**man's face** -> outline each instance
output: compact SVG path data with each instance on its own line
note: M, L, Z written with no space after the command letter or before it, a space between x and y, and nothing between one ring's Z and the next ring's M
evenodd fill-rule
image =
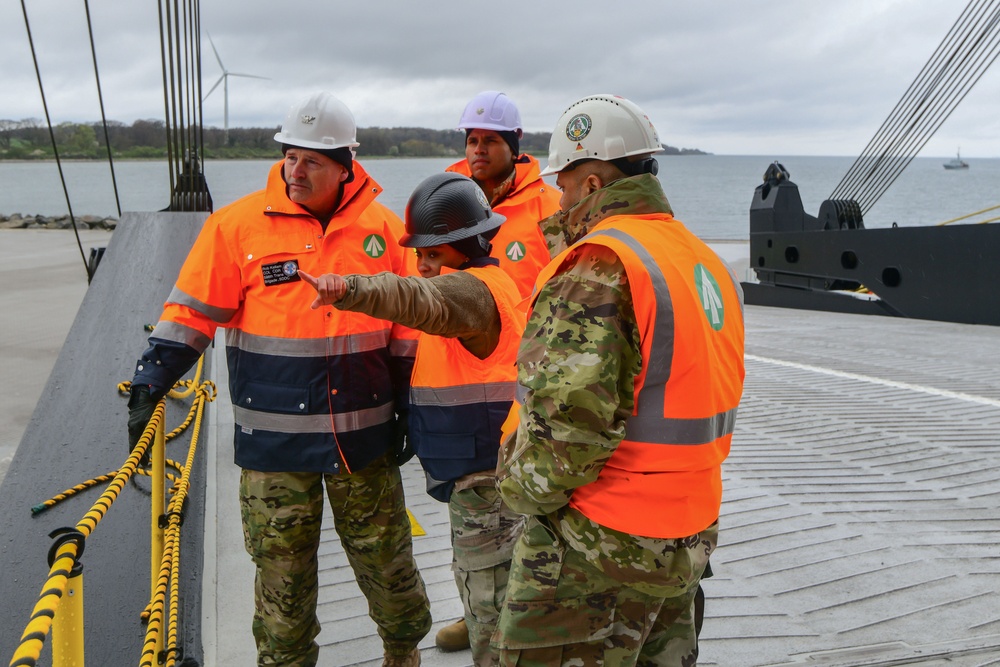
M560 209L565 212L596 189L589 178L591 173L586 162L574 168L564 169L556 174L556 184L561 193L560 202Z
M465 153L473 178L480 182L500 181L508 176L513 168L513 156L510 147L498 132L492 130L478 129L472 129L467 136Z
M315 215L324 216L331 214L339 199L340 186L348 177L348 170L342 165L328 157L312 150L292 147L285 154L283 170L289 198Z
M456 269L464 263L467 258L452 246L447 244L418 248L414 248L417 262L417 269L421 276L426 278L439 276L442 266Z

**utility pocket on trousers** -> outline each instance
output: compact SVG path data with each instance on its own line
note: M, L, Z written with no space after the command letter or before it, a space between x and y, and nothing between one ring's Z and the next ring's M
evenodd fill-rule
M616 596L611 594L596 594L585 597L559 600L519 602L508 600L502 613L500 625L494 634L491 643L498 648L512 650L541 648L593 642L607 638L612 634L615 612Z
M617 592L586 590L586 581L581 588L574 585L584 573L565 566L566 547L560 538L549 526L545 517L527 516L523 533L514 548L506 599L491 644L501 649L517 650L553 647L597 641L607 638L612 634L617 598Z

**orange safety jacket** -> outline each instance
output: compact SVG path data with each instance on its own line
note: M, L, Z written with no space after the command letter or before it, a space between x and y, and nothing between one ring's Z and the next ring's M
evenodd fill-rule
M225 327L230 390L235 418L235 462L242 467L262 471L345 473L362 468L384 453L391 444L396 412L405 411L417 332L385 321L332 308L309 309L316 292L296 275L298 268L314 275L391 272L401 275L415 275L415 259L397 243L404 230L399 217L374 200L382 188L355 162L353 181L344 185L341 202L325 231L317 219L287 197L280 161L270 171L266 189L247 196L209 216L186 259L133 380L160 390L169 388L210 344L218 326Z
M709 248L668 213L636 216L612 216L599 223L589 234L555 260L539 275L539 288L557 272L565 255L584 243L609 247L623 262L630 287L640 340L642 368L634 383L634 413L625 423L625 436L594 482L574 489L569 505L597 523L626 533L656 538L683 538L700 532L718 519L722 496L721 463L728 455L744 381L744 335L742 287L730 268Z
M487 358L480 359L470 353L457 338L448 338L424 333L420 334L411 384L408 438L425 471L428 493L439 501L448 502L456 479L468 474L496 468L501 425L510 409L515 393L517 352L525 322L524 313L517 307L521 300L515 284L498 266L492 265L463 269L486 284L494 298L500 317L501 330L497 346Z
M530 295L539 271L550 262L550 255L546 241L537 223L558 211L560 196L556 188L547 184L541 177L538 160L530 155L523 155L515 161L515 177L511 192L493 207L494 211L507 218L491 241L493 248L491 255L499 259L504 270L514 279L522 298L526 298ZM472 178L467 159L449 166L446 171L458 173Z

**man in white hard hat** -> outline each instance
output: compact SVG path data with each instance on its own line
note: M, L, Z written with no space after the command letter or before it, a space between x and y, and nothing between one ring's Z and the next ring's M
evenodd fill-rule
M523 298L528 297L539 270L550 260L548 249L537 223L558 211L558 192L542 180L537 158L520 152L519 146L523 131L520 112L510 97L500 91L485 91L476 95L464 108L458 127L466 132L465 158L445 170L471 177L484 192L494 211L507 219L492 240L494 247L493 255L500 260L501 266L515 281Z
M429 602L413 554L399 467L410 455L403 440L416 333L366 315L328 310L302 313L298 307L313 291L297 272L323 273L334 267L345 272L414 274L414 260L397 242L404 232L400 218L374 200L382 190L354 158L357 145L355 119L346 105L330 93L319 92L293 105L276 137L285 157L271 168L266 187L210 215L190 252L132 380L129 423L130 446L135 446L157 402L208 348L219 326L225 327L235 431L235 463L241 467L240 498L246 547L256 565L254 631L259 665L313 667L318 660L317 559L325 488L340 538L383 641L384 665L413 667L421 662L417 644L431 628Z
M502 444L498 474L501 497L511 508L528 516L514 551L506 599L496 635L502 665L594 664L692 666L698 655L694 602L698 585L716 544L722 491L721 464L728 454L744 379L742 290L732 269L675 218L657 177L655 154L663 149L649 117L633 102L614 95L593 95L577 101L564 112L552 134L547 174L557 174L562 211L542 224L553 249L562 251L539 274L518 358L519 406L517 431Z

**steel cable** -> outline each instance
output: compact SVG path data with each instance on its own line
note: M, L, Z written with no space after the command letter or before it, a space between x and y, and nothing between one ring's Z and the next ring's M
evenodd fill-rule
M926 85L926 80L937 67L944 54L954 48L949 44L956 39L962 25L969 20L967 11L955 22L932 56L887 117L854 164L831 195L830 199L848 198L855 188L863 184L882 158L886 148L886 143L891 141L892 137L901 131L901 126L919 104L919 95Z
M73 211L58 149L45 94L30 24L24 0L21 0L22 11L36 75L53 152L69 215L89 284L93 276L85 255Z
M867 213L903 171L984 74L1000 53L1000 8L996 0L973 0L965 9L902 98L831 194L829 199L852 199L858 202L863 214Z
M860 201L865 202L862 208L865 214L898 177L925 144L969 92L1000 52L1000 33L994 33L990 42L984 42L981 34L977 40L976 53L962 60L962 70L946 81L941 91L934 95L926 106L926 120L896 141L892 148L897 157L884 172L881 179L866 183L859 196ZM998 13L993 20L993 28L997 26Z
M211 201L200 167L204 162L204 134L202 125L201 96L200 7L198 0L159 0L160 51L163 74L164 98L171 200L166 210L177 211L211 211Z
M94 38L89 6L89 0L84 0L84 5L86 16L97 91L110 171L118 216L120 218L122 214L121 207L112 155L111 143L109 135L107 120L105 111Z

